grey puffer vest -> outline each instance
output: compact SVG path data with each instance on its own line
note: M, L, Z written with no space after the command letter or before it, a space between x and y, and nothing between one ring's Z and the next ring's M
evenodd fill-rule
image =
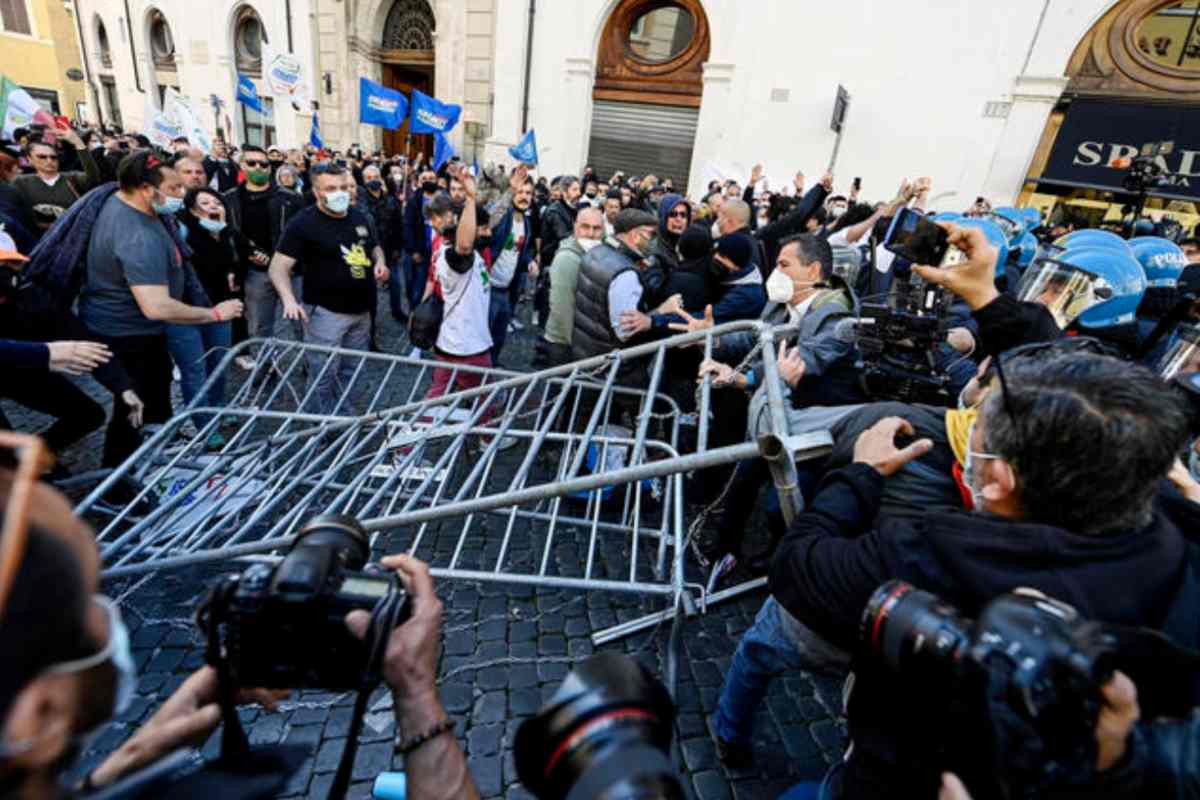
M584 256L581 262L575 296L576 301L572 340L572 355L575 361L608 353L623 346L611 328L609 308L609 286L618 275L636 269L633 261L627 254L611 245L609 240L593 249Z

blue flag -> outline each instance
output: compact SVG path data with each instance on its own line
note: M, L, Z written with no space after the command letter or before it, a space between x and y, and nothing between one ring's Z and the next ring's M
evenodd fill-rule
M457 123L462 111L461 106L443 103L415 89L412 93L412 113L410 123L410 132L414 134L448 133Z
M477 158L473 160L472 169L472 175L475 177L479 177L480 173L480 169L478 163Z
M437 133L433 136L435 141L434 162L433 169L438 172L446 162L457 154L447 139L442 133Z
M314 148L323 149L324 145L320 133L318 114L314 111L313 115L309 142Z
M402 125L408 113L408 102L404 95L398 91L383 86L365 78L360 78L360 121L364 124L375 125L394 130Z
M261 114L263 110L261 102L257 94L255 86L251 79L239 73L238 76L237 93L236 97L237 101Z
M515 146L509 148L508 153L516 160L524 164L536 166L538 162L538 157L535 133L531 128Z

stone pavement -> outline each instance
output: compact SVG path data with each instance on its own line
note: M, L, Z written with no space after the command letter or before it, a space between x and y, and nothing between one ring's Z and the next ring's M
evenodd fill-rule
M457 722L456 730L483 798L530 798L517 779L511 750L517 726L551 696L574 662L592 653L591 632L658 610L661 606L632 596L554 591L490 584L438 581L438 591L445 604L444 645L440 676L443 703ZM772 798L800 779L818 779L844 747L845 729L840 713L840 684L801 672L775 680L756 723L756 768L740 772L728 771L717 761L710 726L722 681L741 633L750 625L766 593L758 591L684 622L676 734L682 755L683 784L700 800ZM203 645L190 615L216 576L239 569L233 564L166 571L140 578L107 581L103 591L121 600L141 678L133 707L98 738L80 765L85 770L122 742L203 660ZM240 713L252 742L300 744L310 755L281 796L318 798L325 797L348 731L354 695L303 691L284 703L277 714L247 708ZM369 797L372 778L381 771L402 768L402 757L392 755L393 726L388 695L381 690L371 703L355 766L351 797ZM669 625L605 646L634 655L661 676ZM506 367L522 370L531 362L533 338L527 329L510 335L505 354ZM407 352L407 338L380 304L379 343L385 352ZM99 432L80 444L66 459L77 471L97 466L101 439ZM17 427L34 431L45 422L7 403L4 407ZM215 754L220 743L215 735L203 746L206 753ZM87 381L97 399L107 399L103 389ZM762 531L761 519L748 528Z

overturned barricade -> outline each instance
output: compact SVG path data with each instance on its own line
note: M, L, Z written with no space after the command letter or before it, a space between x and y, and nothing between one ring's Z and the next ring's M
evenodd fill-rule
M597 643L667 619L673 623L667 670L673 680L680 618L705 604L704 587L686 580L688 524L683 484L691 471L764 455L769 458L786 513L797 507L794 461L828 452L827 433L787 436L782 391L776 374L774 340L787 330L745 321L682 335L539 372L521 373L274 340L247 341L230 351L210 383L226 378L231 388L223 408L190 407L148 438L137 452L84 499L77 510L95 517L106 576L123 576L234 558L262 558L287 548L308 518L325 513L352 514L371 535L375 553L407 552L427 562L435 576L455 580L513 583L563 590L620 592L664 599L664 613L593 634ZM714 449L706 447L711 389L707 378L697 391L697 424L687 452L680 452L682 413L662 389L665 362L675 348L702 347L709 354L719 336L749 330L759 337L770 430L757 441ZM105 513L104 497L118 482L134 488L134 501ZM438 397L427 397L435 369L450 369L449 386L470 386ZM644 390L623 386L620 380L633 363L649 378ZM241 355L253 358L254 368L244 379L233 366Z

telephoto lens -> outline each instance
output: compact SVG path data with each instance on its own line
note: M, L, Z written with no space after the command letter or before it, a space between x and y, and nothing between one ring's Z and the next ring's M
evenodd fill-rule
M958 613L957 609L931 594L900 580L892 580L880 586L873 594L864 610L860 625L860 640L865 647L893 669L903 673L916 669L944 671L959 661L970 643L972 623Z
M586 660L573 670L538 715L520 725L513 745L518 776L525 787L541 800L682 800L685 796L669 756L675 710L667 689L636 660L614 653L600 653Z

